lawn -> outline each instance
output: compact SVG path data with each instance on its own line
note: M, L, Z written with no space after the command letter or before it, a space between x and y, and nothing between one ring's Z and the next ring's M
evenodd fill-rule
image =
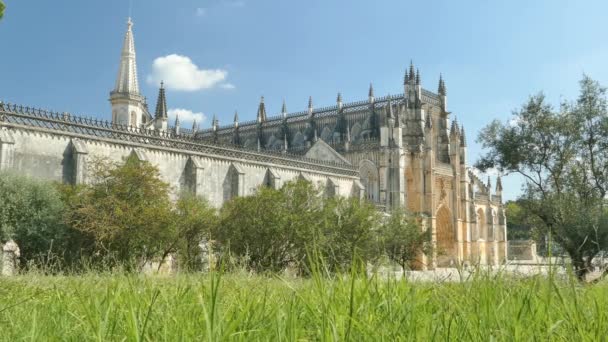
M414 283L401 280L374 277L348 276L332 279L317 277L306 279L254 276L242 273L225 275L216 274L206 275L151 276L131 275L90 274L79 276L57 276L27 275L11 278L0 278L0 339L8 341L27 340L39 341L48 340L96 341L119 340L137 341L144 340L201 340L276 341L281 340L430 341L434 340L473 341L518 341L522 340L603 341L608 335L608 284L582 285L573 280L555 280L550 276L524 279L478 274L472 280L460 283Z

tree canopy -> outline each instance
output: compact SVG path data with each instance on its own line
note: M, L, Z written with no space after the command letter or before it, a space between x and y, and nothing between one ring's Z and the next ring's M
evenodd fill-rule
M534 95L517 111L513 113L513 118L504 124L496 120L483 129L478 139L487 151L476 165L483 170L494 167L505 173L517 173L525 179L524 193L519 202L527 212L535 216L541 224L539 228L552 235L553 239L569 254L577 274L581 279L591 268L591 262L598 253L608 248L608 214L606 208L606 193L608 189L608 112L606 104L606 89L585 75L580 82L580 95L575 102L563 102L557 111L547 102L543 94Z

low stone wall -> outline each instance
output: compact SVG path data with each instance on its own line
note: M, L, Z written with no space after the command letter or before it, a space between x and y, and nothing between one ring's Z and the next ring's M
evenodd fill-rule
M509 240L508 243L508 260L522 260L535 262L538 261L537 248L536 243L532 240Z

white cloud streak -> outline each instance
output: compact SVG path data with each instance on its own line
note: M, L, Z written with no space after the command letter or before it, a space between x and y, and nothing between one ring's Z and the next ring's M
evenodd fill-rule
M175 121L176 116L179 116L180 124L182 127L186 127L192 124L195 119L198 124L203 123L206 119L206 115L201 112L194 112L190 110L181 108L168 109L169 122L172 123Z
M191 92L206 89L210 89L221 84L226 80L228 72L222 69L200 69L189 57L175 54L171 54L163 57L159 57L154 60L152 67L152 72L147 78L148 83L156 85L163 81L166 88L171 90Z

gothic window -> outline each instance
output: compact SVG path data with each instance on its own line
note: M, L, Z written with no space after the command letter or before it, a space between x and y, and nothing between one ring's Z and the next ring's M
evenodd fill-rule
M244 195L244 172L240 166L236 164L231 164L226 175L224 183L224 199L229 200L236 197Z
M331 143L332 141L332 133L330 129L326 125L322 131L321 135L321 139L325 141L326 142Z
M452 221L452 216L450 211L447 207L442 205L436 214L436 234L438 253L438 266L449 266L450 262L454 260L456 256L455 241L455 236Z
M365 189L365 198L372 202L379 202L379 180L378 171L374 164L371 161L367 160L362 162L359 170L360 172L361 183L362 183Z
M355 123L352 128L351 131L351 140L354 141L358 140L360 138L361 130L361 126L359 123Z
M304 146L305 142L305 140L304 135L300 132L298 132L294 137L292 142L292 146L296 147L300 147Z
M136 126L137 124L137 116L135 111L131 111L130 120L131 118L130 125L132 126Z
M477 228L475 232L474 240L483 239L487 239L487 225L486 216L483 209L481 207L477 212L477 221L476 228Z

